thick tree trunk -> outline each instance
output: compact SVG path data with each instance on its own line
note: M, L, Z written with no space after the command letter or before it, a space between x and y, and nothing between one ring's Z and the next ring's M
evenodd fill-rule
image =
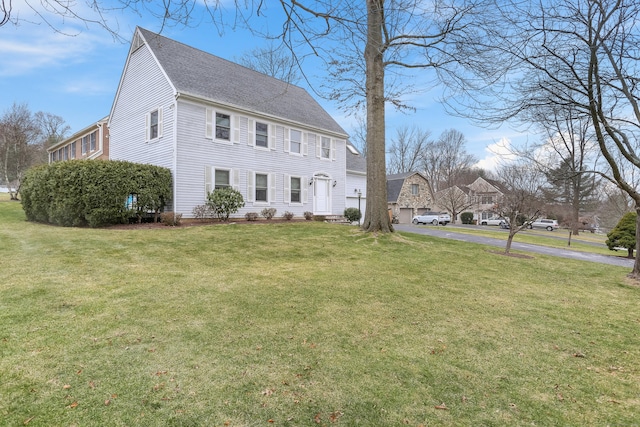
M384 0L367 0L368 24L367 44L365 48L366 75L367 129L366 141L367 149L367 204L362 229L369 232L393 232L387 206L385 136L385 96L382 28L384 23Z

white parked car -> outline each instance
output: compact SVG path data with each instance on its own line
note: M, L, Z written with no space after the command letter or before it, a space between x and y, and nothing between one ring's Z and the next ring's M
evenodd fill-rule
M530 229L537 228L541 228L545 229L549 231L553 231L559 228L559 224L558 224L557 220L553 219L540 218L528 224L527 227Z
M431 224L436 225L440 224L444 226L448 224L451 221L450 216L448 213L426 212L422 214L415 216L412 220L413 224Z
M500 226L502 223L509 222L503 217L492 217L492 218L480 220L480 225Z

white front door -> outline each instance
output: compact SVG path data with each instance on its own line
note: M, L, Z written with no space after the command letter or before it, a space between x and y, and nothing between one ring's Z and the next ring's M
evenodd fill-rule
M315 177L314 182L314 214L331 214L330 195L330 180L326 178L319 177Z

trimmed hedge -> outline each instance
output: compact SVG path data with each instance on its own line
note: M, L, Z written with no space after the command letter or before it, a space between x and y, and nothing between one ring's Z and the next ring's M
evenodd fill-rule
M89 226L94 227L127 222L132 218L140 219L152 212L157 219L160 212L172 195L172 181L170 169L154 166L122 161L90 160L70 160L46 165L37 166L28 170L22 182L20 190L22 205L28 220L66 226Z

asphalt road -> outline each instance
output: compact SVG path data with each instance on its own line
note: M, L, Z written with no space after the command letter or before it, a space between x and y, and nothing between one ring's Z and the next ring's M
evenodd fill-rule
M517 234L511 246L511 250L516 250L566 258L584 261L601 263L629 268L633 268L634 260L618 256L610 256L581 252L568 249L554 248L524 243L517 242ZM455 226L431 226L398 224L394 224L394 229L398 231L408 232L481 244L503 248L505 247L506 241L504 240L455 232Z

